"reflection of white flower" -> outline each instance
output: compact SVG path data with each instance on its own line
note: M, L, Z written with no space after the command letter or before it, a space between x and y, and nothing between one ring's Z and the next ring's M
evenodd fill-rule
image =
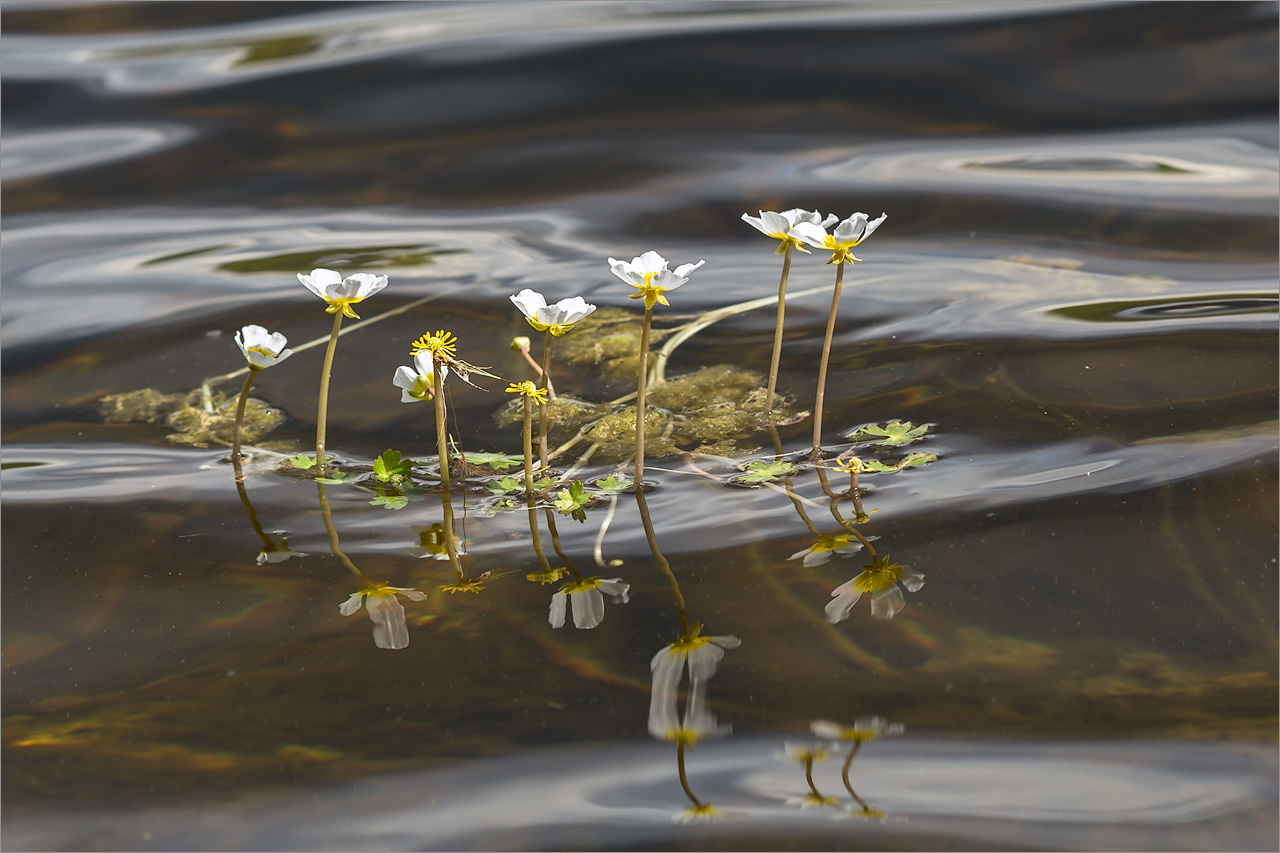
M307 553L294 551L288 548L287 538L281 537L279 544L273 541L262 549L257 556L256 562L259 566L267 564L281 563L292 557L307 557Z
M727 811L708 804L700 804L681 810L672 816L672 823L687 824L703 821L708 822L716 822L723 819L743 816L744 812Z
M807 211L797 208L779 213L768 211L760 211L760 217L756 218L744 213L741 218L763 233L780 241L775 254L783 254L790 247L794 247L800 251L807 253L800 240L791 231L799 222L807 222L825 230L839 219L834 215L823 216L816 211Z
M802 566L809 567L825 564L829 560L832 553L836 553L846 557L862 549L862 544L853 540L853 536L846 534L842 534L834 536L822 535L808 548L791 555L788 560L803 559Z
M344 277L337 271L317 268L308 275L301 273L297 274L299 281L312 292L328 303L326 313L336 313L340 311L347 317L359 318L351 306L384 288L387 284L387 276L359 273Z
M529 324L537 331L550 331L553 336L559 337L570 331L575 324L596 310L596 306L587 302L580 296L563 299L552 305L547 304L543 295L530 289L525 289L509 298L520 309Z
M575 627L582 629L594 628L601 623L604 617L604 594L608 594L615 602L625 603L629 601L629 584L620 582L620 578L604 579L595 577L568 583L553 595L550 608L549 621L553 629L564 626L566 606L571 605Z
M354 615L363 605L367 610L369 617L374 624L373 633L377 648L398 649L408 647L409 641L404 608L397 599L397 593L415 601L422 601L427 597L425 593L415 589L391 587L384 583L378 583L356 592L340 605L339 612L344 616Z
M281 333L270 333L266 328L256 325L245 325L235 336L235 342L248 362L250 369L256 372L281 362L292 354L292 350L287 348L287 338Z
M905 600L899 584L912 592L918 591L924 584L923 575L911 571L898 564L890 562L887 557L876 557L871 564L863 566L864 571L849 581L837 587L831 594L833 599L825 608L827 620L832 624L845 620L865 592L871 594L871 615L876 618L890 619L905 607Z
M811 723L811 730L816 737L834 741L845 740L859 743L887 736L899 735L903 733L903 725L897 723L891 724L883 717L874 716L857 718L851 727L827 720L816 720Z
M839 752L839 745L835 743L816 743L785 741L783 751L775 751L774 757L781 760L795 761L802 764L825 762L834 754Z
M424 351L414 356L414 367L404 366L398 367L393 377L393 385L402 389L402 402L408 403L434 400L434 364L432 354L428 351ZM447 379L448 367L441 364L441 382Z
M706 262L701 260L696 264L685 264L678 267L673 271L667 270L668 263L658 252L648 251L629 262L609 258L609 264L613 273L625 282L637 288L638 292L631 295L631 298L643 298L646 309L650 309L657 303L670 306L663 293L677 288L688 282L688 276Z
M873 233L887 218L887 213L875 220L869 222L866 214L858 212L838 225L833 233L828 234L825 228L810 222L798 223L792 230L792 234L812 246L831 250L833 254L828 263L845 263L859 260L850 251Z
M741 641L733 636L698 636L696 627L693 635L681 638L659 651L650 662L653 676L648 726L651 735L665 741L691 744L700 739L728 734L732 728L727 725L721 726L706 705L706 683L715 674L726 649L739 647ZM688 699L683 722L679 717L677 698L679 684L686 665L689 671Z

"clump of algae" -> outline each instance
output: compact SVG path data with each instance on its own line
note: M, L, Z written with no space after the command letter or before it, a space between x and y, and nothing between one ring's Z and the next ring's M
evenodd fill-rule
M655 404L677 412L681 415L675 430L676 440L685 445L696 444L693 453L723 456L731 456L740 451L737 443L757 431L766 414L767 393L761 385L762 378L759 374L729 365L713 365L653 386L649 395ZM780 408L785 401L775 399L775 407Z
M560 396L548 403L548 416L553 428L562 428L576 431L583 425L599 417L608 411L607 407L573 398ZM497 411L494 416L500 427L523 426L523 400L517 396ZM535 408L533 423L534 435L538 433L539 417Z
M601 418L588 430L585 437L592 442L599 445L598 453L607 458L623 458L634 453L636 442L636 406L629 406ZM664 457L680 451L666 431L671 419L671 413L661 409L647 409L645 418L646 457Z
M230 446L234 443L235 423L235 399L221 399L210 412L200 406L201 396L199 391L165 395L154 388L105 396L100 402L99 412L107 423L145 423L162 424L173 431L165 438L172 443L184 446L207 447L212 444ZM261 401L251 398L247 402L243 427L243 441L250 444L280 426L285 418L283 413Z
M573 334L565 336L556 343L556 361L594 368L596 372L613 379L636 378L639 365L639 348L642 335L642 317L633 312L614 307L602 307L575 325ZM669 331L652 329L650 335L651 346L668 335ZM553 380L556 372L554 364L552 370Z

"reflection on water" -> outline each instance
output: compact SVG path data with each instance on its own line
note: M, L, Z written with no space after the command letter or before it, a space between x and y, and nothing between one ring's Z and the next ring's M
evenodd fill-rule
M366 849L652 847L1271 849L1276 845L1276 4L614 4L5 4L4 193L4 844L15 849ZM555 345L548 416L545 502L522 482L522 411L497 383L449 381L449 431L468 460L446 484L431 407L406 405L391 376L422 333L449 328L494 375L537 381L542 349L508 298L526 288L601 306ZM795 207L891 214L847 273L830 349L822 468L811 466L811 415L833 281L822 251L792 258L776 387L786 407L764 431L780 261L741 213ZM706 264L654 317L651 452L642 493L628 481L640 316L603 261L653 249ZM335 350L324 482L289 463L315 447L316 380L331 322L294 276L318 267L390 277ZM287 335L295 355L255 378L250 410L263 418L238 484L224 445L243 365L231 336L249 322ZM904 738L858 740L873 714L906 726ZM788 740L809 752L776 761Z

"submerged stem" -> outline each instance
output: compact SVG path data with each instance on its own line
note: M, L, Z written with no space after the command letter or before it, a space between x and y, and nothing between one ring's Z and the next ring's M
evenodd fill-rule
M240 461L242 441L243 424L250 388L256 375L257 371L251 370L247 376L238 401L236 412L235 429L232 453L232 461L237 483L244 481L244 476Z
M776 382L779 368L785 316L785 294L794 246L788 243L785 253L783 267L779 284L774 342L767 387L766 419L771 419L774 403Z
M817 389L813 416L814 420L814 430L812 452L813 461L817 463L820 454L824 397L829 359L835 324L842 288L844 263L838 263L831 307L826 328L820 364Z
M328 395L332 365L343 317L342 311L337 311L323 362L318 400L316 447L316 473L323 477L325 463L324 457L326 436Z
M645 424L646 392L650 333L653 307L647 305L644 317L639 357L638 380L636 403L636 445L634 463L634 479L638 495L643 488L643 481L645 450Z

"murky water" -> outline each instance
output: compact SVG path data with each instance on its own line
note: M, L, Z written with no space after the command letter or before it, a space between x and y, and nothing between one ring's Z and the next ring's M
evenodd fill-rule
M1274 849L1277 843L1277 4L911 3L5 4L3 181L4 843L10 849L978 848ZM481 594L449 593L450 563L426 558L420 534L443 517L437 489L411 492L403 509L382 506L368 466L387 447L428 462L437 454L431 406L402 404L390 378L420 334L449 329L465 358L515 382L533 375L509 341L531 331L506 297L525 287L640 314L605 262L655 249L674 263L707 261L654 317L663 331L718 308L775 295L782 261L740 214L794 207L889 216L846 272L826 394L824 444L833 460L857 427L899 420L932 425L922 442L859 451L891 463L919 450L938 457L922 467L860 475L872 547L927 579L892 620L873 619L864 600L838 625L823 618L832 592L868 564L865 550L809 565L788 558L843 531L812 468L754 489L728 484L743 463L773 458L768 432L694 434L711 390L671 391L697 369L728 364L763 376L769 369L774 305L728 315L674 348L665 367L675 451L735 438L729 459L676 452L649 460L647 505L670 578L652 552L634 495L601 496L581 522L557 516L562 551L580 570L631 584L593 631L547 624L554 585L539 585L527 514L495 506L495 470L456 493L469 577L487 576ZM164 425L103 416L102 397L142 389L180 396L244 366L231 336L248 322L286 333L297 354L256 377L253 394L286 420L256 444L241 492L217 434L192 447ZM693 691L727 731L682 750L690 793L724 819L688 821L675 746L652 736L651 659L682 634L682 618L741 641ZM353 476L322 488L280 460L313 447L318 375L331 318L294 277L314 267L388 274L390 285L358 306L364 319L411 307L342 337L334 364L328 446ZM818 251L793 259L779 390L811 410L834 272ZM321 494L344 553L368 578L429 593L407 608L408 648L376 649L365 617L337 612L359 585L332 550ZM634 379L609 371L605 326L565 336L552 373L560 394L602 404L635 390ZM904 724L905 734L862 746L845 787L839 755L812 768L773 753L808 736L810 722L874 716ZM465 451L521 454L521 426L496 420L506 382L478 380L484 391L452 382L456 438ZM778 429L788 459L804 462L813 424L807 419ZM618 470L605 445L576 477L590 483ZM238 377L209 386L234 401Z

